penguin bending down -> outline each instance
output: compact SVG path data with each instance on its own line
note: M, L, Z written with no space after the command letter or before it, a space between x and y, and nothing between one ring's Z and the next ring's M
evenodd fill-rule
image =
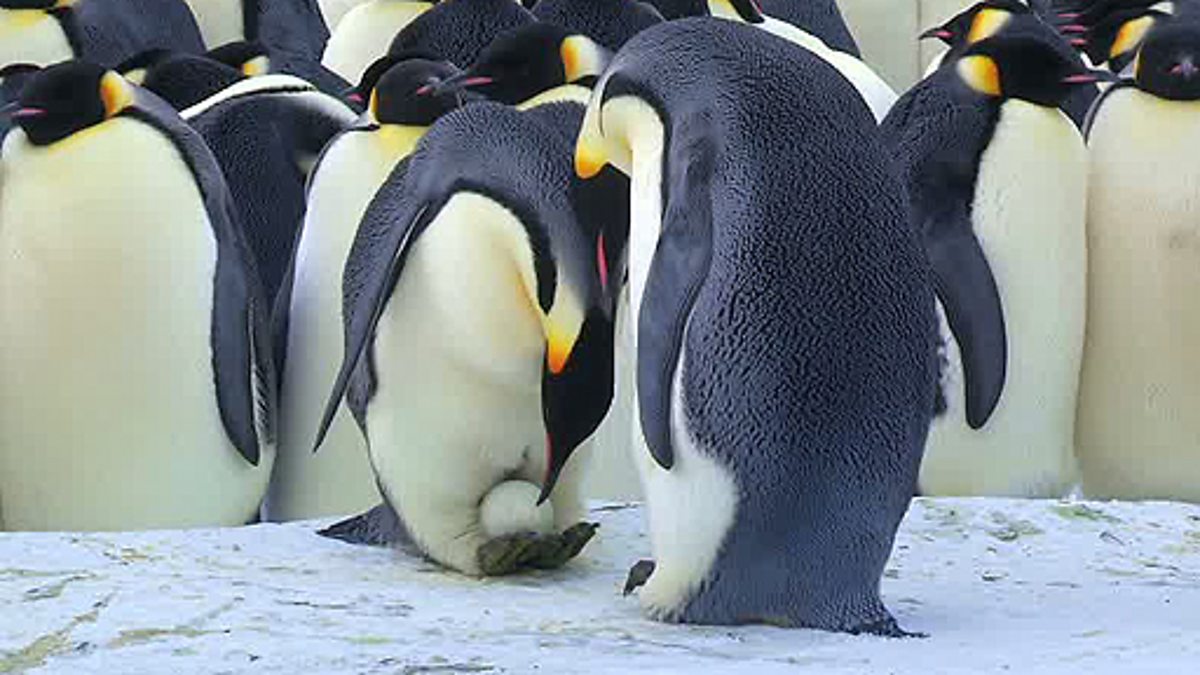
M329 140L355 122L357 116L344 102L322 93L307 82L291 76L275 74L246 79L183 111L182 117L201 134L222 167L249 242L255 254L267 295L274 303L285 280L305 208L305 186L310 169Z
M1195 345L1200 344L1200 312L1193 295L1200 282L1196 258L1200 248L1200 172L1194 153L1200 138L1200 29L1196 17L1179 16L1154 26L1134 58L1134 79L1111 87L1093 109L1088 134L1090 172L1088 212L1089 274L1088 324L1076 435L1084 492L1088 497L1127 499L1172 499L1200 502L1200 420L1196 414L1200 393L1200 362L1195 357Z
M444 565L470 575L507 573L526 567L555 567L577 554L595 530L593 525L579 524L578 464L566 461L603 418L611 397L611 327L597 262L602 247L577 225L569 193L571 143L560 134L549 131L536 113L487 102L469 105L442 118L387 180L366 212L348 260L344 282L346 354L318 436L318 444L344 397L367 439L372 465L387 505L393 508L406 534L423 552ZM491 492L516 480L533 492L512 518L481 518L481 504L492 503ZM503 531L488 527L488 521L508 520Z
M420 53L429 58L446 60L460 67L465 67L475 62L484 49L499 35L509 30L538 21L533 14L513 0L443 0L408 24L393 40L388 51L389 55L400 56L406 53Z
M970 46L960 58L916 86L900 100L880 129L909 191L914 226L922 237L934 270L939 299L952 336L943 335L941 416L934 423L922 468L920 485L923 495L1057 497L1065 495L1075 482L1074 425L1086 306L1086 155L1080 133L1058 107L1073 88L1097 81L1062 42L1003 32Z
M879 582L895 533L912 496L934 402L936 329L929 275L915 235L906 225L902 187L889 171L874 121L850 85L813 54L736 22L687 18L640 32L619 52L595 90L576 152L576 170L591 176L609 161L631 176L630 294L636 318L638 422L634 443L646 495L654 563L634 567L633 586L652 568L641 594L642 604L653 618L709 624L761 623L902 636L879 596Z
M874 116L877 122L883 119L898 97L895 91L863 61L853 54L832 49L818 37L800 28L763 14L754 0L704 0L708 14L715 17L751 24L812 52L832 66L853 85Z
M198 135L161 101L95 64L70 62L45 69L25 87L0 159L0 321L6 328L0 343L0 523L8 530L144 529L243 524L256 517L273 463L274 376L270 348L269 309L218 165ZM154 199L130 198L131 185Z
M1142 42L1156 24L1173 16L1176 12L1176 2L1140 0L1135 2L1110 5L1106 3L1099 4L1090 11L1079 17L1076 22L1065 27L1075 31L1086 30L1086 39L1082 52L1096 65L1106 64L1113 73L1132 76L1129 70Z
M1078 37L1069 41L1064 37L1023 0L986 0L970 7L943 24L922 34L921 39L937 38L947 44L948 50L932 61L926 73L926 78L938 69L943 62L954 63L968 47L980 41L1001 33L1012 35L1024 33L1041 40L1063 43L1061 51L1080 61L1080 68L1084 68L1082 57L1064 47L1079 47ZM1078 128L1082 128L1091 105L1100 92L1096 84L1073 86L1060 107Z
M663 18L650 4L636 0L607 0L601 3L590 0L540 0L532 9L533 14L540 22L554 24L576 33L588 36L614 53L626 42L640 31L662 22Z
M16 63L28 63L43 66L77 58L113 67L140 52L150 49L170 49L191 53L203 53L204 45L197 25L183 0L0 0L0 66Z
M459 72L449 64L414 59L394 64L375 82L362 85L370 100L367 123L344 131L326 146L308 181L307 208L293 264L290 298L280 298L279 306L290 308L283 333L287 341L281 386L279 454L265 511L267 519L286 520L359 513L381 502L363 439L343 408L334 419L320 453L313 453L318 423L341 360L342 336L341 277L357 227L369 203L398 162L408 154L435 119L460 105L460 96L435 94L433 86Z
M322 65L349 81L359 81L369 65L388 52L391 42L402 29L423 13L434 6L432 2L423 2L411 0L371 0L348 11L344 18L333 31L322 59Z

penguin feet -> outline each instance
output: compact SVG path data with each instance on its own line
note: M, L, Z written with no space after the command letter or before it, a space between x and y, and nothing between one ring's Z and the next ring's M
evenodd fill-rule
M623 590L623 595L628 596L635 590L645 585L655 570L656 564L654 560L645 559L639 561L632 566L627 577Z
M927 638L929 634L907 632L902 629L893 617L887 616L880 620L860 625L845 632L855 635L873 635L881 637L898 638Z
M526 532L506 535L492 539L479 548L477 555L480 569L485 576L502 576L528 569L541 569L546 570L559 568L578 555L592 538L599 526L593 523L580 523L560 533L542 535Z

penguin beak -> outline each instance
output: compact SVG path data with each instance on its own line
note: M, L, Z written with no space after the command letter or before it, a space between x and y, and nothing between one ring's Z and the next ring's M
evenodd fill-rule
M1062 83L1070 86L1074 86L1094 84L1100 82L1113 82L1118 80L1116 75L1107 71L1099 70L1091 70L1083 72L1075 73L1067 76L1062 79Z
M1186 79L1192 79L1200 72L1200 68L1197 67L1192 58L1186 56L1170 69L1169 72L1172 76L1179 77Z
M47 110L40 108L19 108L11 113L12 119L34 119L42 117L48 114ZM16 106L11 105L6 107L6 111Z
M431 92L435 95L440 95L448 93L455 93L463 90L481 86L485 86L494 83L495 79L493 77L476 75L469 70L457 74L439 83L432 86Z
M946 42L950 42L954 37L954 33L944 27L938 26L922 32L918 37L919 40L936 39Z

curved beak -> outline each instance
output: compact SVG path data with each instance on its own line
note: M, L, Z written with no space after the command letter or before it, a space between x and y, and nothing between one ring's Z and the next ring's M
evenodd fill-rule
M954 37L954 33L945 27L939 26L927 30L921 33L918 37L919 40L936 39L946 42L951 41Z
M1094 84L1101 82L1115 82L1119 78L1114 74L1105 70L1088 70L1081 72L1072 74L1065 77L1061 80L1065 84L1074 86Z
M47 110L40 108L17 108L15 111L11 112L11 117L15 119L30 119L42 117L48 114ZM8 110L17 106L14 105L6 106L5 110Z
M439 95L449 93L457 93L467 89L492 84L495 80L491 77L475 75L472 71L468 70L463 72L459 73L436 84L426 86L431 86L430 94Z

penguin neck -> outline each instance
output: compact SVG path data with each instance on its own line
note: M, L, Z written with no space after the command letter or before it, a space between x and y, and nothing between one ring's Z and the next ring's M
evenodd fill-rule
M568 83L540 93L517 105L518 110L526 111L541 105L560 102L575 102L587 106L591 95L591 89L575 84Z
M428 126L393 124L381 124L373 131L374 135L383 146L393 153L400 157L408 156L414 150L416 145L428 130Z
M10 10L0 9L0 64L17 63L31 63L42 66L46 66L74 58L74 53L63 23L52 15L42 10Z

